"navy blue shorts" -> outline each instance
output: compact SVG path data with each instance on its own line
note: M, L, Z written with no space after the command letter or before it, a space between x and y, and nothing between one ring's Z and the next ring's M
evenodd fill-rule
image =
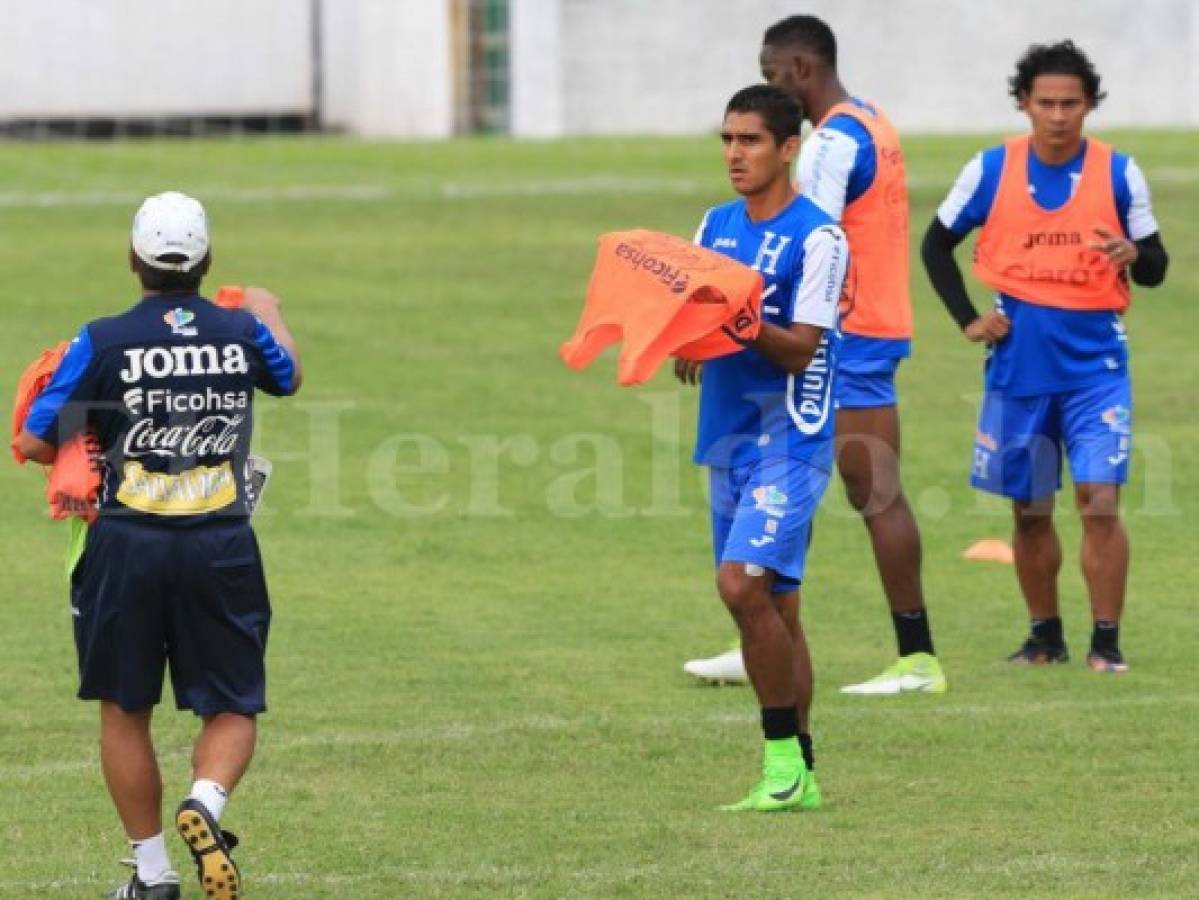
M71 597L80 675L80 699L112 701L130 713L157 705L161 697L164 672L168 662L177 706L205 716L225 712L253 715L265 710L265 655L271 612L257 541L247 521L225 522L192 528L170 529L103 517L89 529L86 549L72 576Z

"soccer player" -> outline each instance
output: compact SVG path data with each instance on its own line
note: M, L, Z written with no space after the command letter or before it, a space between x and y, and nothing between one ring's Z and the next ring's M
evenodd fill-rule
M796 98L815 131L802 145L795 174L801 192L843 226L852 252L852 305L842 319L843 339L834 391L836 407L837 466L850 503L861 515L870 539L896 637L897 659L874 679L841 688L853 694L944 693L947 682L935 653L922 589L920 535L900 482L900 430L895 377L900 361L909 355L912 321L909 288L908 208L903 156L897 132L878 105L850 95L838 78L836 37L826 23L812 15L796 15L777 22L766 31L759 59L764 78ZM688 661L684 670L704 680L738 682L746 678L740 652L735 649L713 658Z
M1013 500L1015 569L1031 618L1031 633L1009 661L1029 665L1068 661L1056 587L1063 554L1051 519L1064 451L1070 465L1082 527L1081 565L1089 595L1094 624L1087 664L1096 671L1118 673L1128 670L1118 642L1129 558L1129 544L1118 513L1120 486L1126 481L1132 436L1132 402L1125 329L1121 316L1130 301L1130 280L1148 287L1163 282L1168 260L1152 210L1146 181L1133 159L1082 133L1085 119L1104 97L1093 63L1071 41L1031 46L1018 62L1009 91L1031 123L1031 132L979 153L966 165L923 237L923 258L932 284L969 341L986 343L985 392L973 450L972 485ZM952 251L973 228L980 228L973 273L995 293L994 307L980 316L970 301Z
M27 418L17 446L26 457L50 465L60 445L86 425L94 430L104 451L100 509L72 578L71 601L80 675L79 698L99 701L101 764L106 783L134 853L135 872L110 898L180 898L179 876L170 864L162 827L162 784L151 736L151 715L161 696L164 668L169 664L177 707L191 710L203 720L193 753L194 784L176 812L175 826L194 857L205 896L225 900L242 896L241 876L230 854L237 840L218 826L227 800L250 764L256 741L256 716L265 709L264 655L271 613L258 546L248 521L247 484L255 388L277 395L294 394L301 382L299 355L273 295L261 289L247 288L244 311L220 309L197 293L211 262L206 214L194 198L171 192L147 198L134 217L129 265L141 283L142 297L130 310L84 325Z
M796 194L789 171L799 149L800 110L795 100L778 88L759 84L736 93L728 103L721 132L729 180L741 199L707 211L695 241L755 268L764 278L761 334L742 351L703 363L695 462L710 468L712 526L718 591L739 629L747 669L760 705L765 747L762 781L743 800L724 809L763 811L818 807L821 797L812 772L813 754L808 722L813 674L799 615L799 586L803 576L812 517L825 490L833 462L833 424L831 386L837 355L839 306L850 254L843 232L815 203ZM675 374L687 385L699 382L701 364L679 360Z

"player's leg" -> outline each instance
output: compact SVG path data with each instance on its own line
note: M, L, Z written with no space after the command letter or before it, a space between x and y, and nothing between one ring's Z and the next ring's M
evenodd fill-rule
M818 808L823 801L814 775L815 761L814 743L811 732L810 717L814 687L814 674L810 654L800 616L800 593L797 586L791 590L791 580L776 576L774 588L773 601L789 632L792 642L796 682L796 702L799 732L798 737L804 762L809 774L804 790L802 806L806 809Z
M181 588L172 609L174 624L170 649L171 675L179 707L193 710L204 722L193 751L194 779L191 791L176 812L176 829L191 851L205 895L216 900L233 900L243 893L242 877L232 857L237 837L219 827L228 798L250 765L256 742L256 716L265 709L265 651L271 613L257 542L247 523L196 528L177 548Z
M1008 657L1009 662L1033 665L1067 661L1068 657L1058 605L1057 576L1061 566L1061 548L1053 523L1054 496L1061 484L1060 414L1056 397L1008 398L997 392L988 392L983 399L973 452L971 482L974 488L1007 497L1013 504L1013 553L1017 579L1030 617L1030 632L1020 648Z
M789 627L784 606L776 602L775 581L781 579L782 594L794 591L803 576L811 520L828 481L827 474L797 461L781 457L746 468L738 478L736 513L724 541L717 576L717 588L740 633L745 664L760 705L765 746L762 782L735 809L771 810L802 807L807 774L799 741L801 696L797 678L806 665L797 663L795 641L798 632L797 607L795 629Z
M1072 392L1063 402L1063 419L1066 444L1075 485L1075 498L1083 530L1080 560L1091 603L1093 627L1088 663L1095 671L1121 673L1129 669L1119 647L1119 626L1123 610L1129 563L1129 541L1119 514L1120 485L1126 482L1132 438L1131 386L1127 377L1122 376Z
M900 474L900 426L891 373L870 376L849 376L838 390L842 405L837 414L838 468L850 503L861 515L870 537L877 567L890 610L897 643L897 661L872 680L843 688L843 693L886 694L910 691L941 693L948 687L934 650L921 584L921 544L918 528L902 489ZM854 406L845 404L880 404Z

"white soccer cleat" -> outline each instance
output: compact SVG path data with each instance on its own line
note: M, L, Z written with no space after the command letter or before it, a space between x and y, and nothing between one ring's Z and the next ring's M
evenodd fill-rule
M683 665L684 672L702 681L712 684L743 684L749 681L740 648L736 647L726 652L710 658L690 660Z
M931 693L944 693L947 689L947 682L937 658L923 652L901 657L878 676L865 682L846 686L840 689L842 693L864 695L891 695L910 692Z

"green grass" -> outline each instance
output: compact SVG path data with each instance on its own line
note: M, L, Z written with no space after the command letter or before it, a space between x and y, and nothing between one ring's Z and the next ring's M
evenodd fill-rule
M826 809L811 815L730 818L712 812L753 782L760 746L750 692L696 687L679 672L684 658L720 649L733 631L712 589L705 503L689 457L695 398L663 374L639 390L617 389L611 354L580 375L563 368L555 350L574 327L598 232L640 225L689 235L706 207L727 197L715 139L369 145L331 140L0 146L1 384L12 384L25 360L87 319L125 307L137 296L122 259L135 196L173 186L206 198L216 237L213 282L255 281L277 289L306 354L307 386L296 404L263 401L258 444L277 464L260 529L276 612L270 650L271 700L256 764L226 814L246 843L240 858L254 898L407 897L1182 896L1199 884L1193 617L1193 562L1199 529L1193 297L1199 292L1199 153L1193 133L1115 135L1148 172L1173 265L1167 287L1138 296L1131 319L1139 449L1125 503L1134 555L1124 641L1134 672L1122 680L1094 676L1078 662L1050 671L1013 671L999 661L1021 638L1025 617L1011 570L960 561L966 543L1008 533L1008 512L965 486L981 365L914 269L918 350L902 371L906 485L924 530L926 595L952 691L944 697L842 698L836 686L874 674L894 651L865 533L833 486L820 516L804 603L818 673L815 726ZM0 612L0 896L92 897L121 876L114 863L126 848L96 767L96 710L73 699L74 657L60 568L64 529L44 519L37 472L2 467L4 594ZM908 140L915 237L980 138ZM1064 618L1077 660L1086 650L1087 606L1076 564L1078 527L1062 515ZM193 722L165 706L156 729L171 803L186 789ZM296 186L367 186L366 198L287 199L261 191ZM93 205L30 206L41 194L117 194Z

